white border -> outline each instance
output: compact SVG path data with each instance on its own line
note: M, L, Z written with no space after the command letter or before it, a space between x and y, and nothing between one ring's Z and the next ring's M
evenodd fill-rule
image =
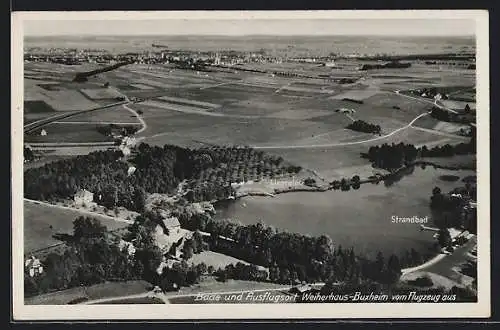
M488 12L484 10L472 10L364 11L347 10L343 11L233 11L111 12L16 12L11 15L12 35L11 43L12 117L12 200L13 320L71 320L148 319L152 320L165 319L177 320L182 319L242 319L361 318L413 318L490 317L490 205L489 114L489 39ZM23 20L129 20L184 19L195 19L340 19L472 19L476 21L477 75L477 128L478 148L477 155L478 201L478 303L426 304L391 303L387 304L354 304L350 303L328 304L250 304L143 305L93 306L89 305L39 306L24 305L23 292L23 159L23 116L22 112L23 96Z

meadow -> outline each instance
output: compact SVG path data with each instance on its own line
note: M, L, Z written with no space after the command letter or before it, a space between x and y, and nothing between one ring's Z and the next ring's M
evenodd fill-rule
M52 123L29 134L25 135L24 142L31 143L61 143L76 142L74 143L83 142L113 142L113 139L98 132L97 129L100 125L99 123L83 123L73 124L61 122L62 123ZM39 134L43 128L47 134L44 136Z
M34 251L46 248L61 243L61 241L53 237L54 234L71 234L73 230L73 220L82 215L82 214L75 210L62 209L26 201L24 203L24 250L25 254ZM100 220L102 224L106 226L108 230L112 230L120 228L124 228L127 224L123 222L114 221L107 218L96 215L95 217Z

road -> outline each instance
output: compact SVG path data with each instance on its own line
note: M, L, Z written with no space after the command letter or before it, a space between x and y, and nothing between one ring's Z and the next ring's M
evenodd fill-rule
M69 112L67 112L42 119L24 125L23 130L24 128L24 133L28 133L38 128L40 128L53 122L68 118L85 113L87 113L104 109L124 104L125 104L129 101L122 101L103 106L89 109Z
M411 128L422 131L427 132L433 134L439 135L447 137L454 138L462 140L466 142L470 141L470 138L468 137L463 136L449 133L444 132L431 129L428 129L416 126L411 126Z
M125 299L136 299L141 298L154 297L162 300L166 304L170 304L169 299L176 298L196 297L198 293L180 294L159 293L155 293L151 291L138 294L128 295L116 297L96 299L97 300L86 301L82 303L83 305L96 304L102 304ZM294 286L285 286L278 288L259 289L251 290L242 290L224 291L198 292L200 293L204 293L212 295L219 294L217 295L239 294L247 292L255 292L284 291L288 291ZM318 282L319 283L310 284L311 287L321 287L326 283Z
M402 269L402 275L403 275L418 271L425 271L434 272L439 275L442 275L432 266L436 266L439 268L443 267L446 269L450 269L455 266L461 263L466 261L468 257L468 253L476 246L477 242L476 237L473 237L466 243L462 246L458 247L454 252L449 255L444 254L440 254L428 261L423 264L413 267ZM443 263L442 266L438 264Z
M426 268L430 266L435 264L441 260L446 257L446 254L438 254L438 255L426 262L420 265L413 267L406 268L401 270L402 275L421 270Z
M415 100L430 104L431 104L441 109L457 114L458 112L449 108L446 107L438 103L437 104L438 100L434 100L432 101L428 99L421 97L416 97L404 94L401 94L399 90L395 90L394 93L403 97L404 97Z
M129 107L128 108L128 104L124 104L123 107L127 110L134 114L138 121L141 123L142 126L143 127L134 134L139 134L143 132L143 131L147 129L147 124L141 116L133 109Z

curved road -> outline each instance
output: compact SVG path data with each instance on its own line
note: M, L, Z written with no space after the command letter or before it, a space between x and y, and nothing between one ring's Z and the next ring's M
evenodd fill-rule
M51 123L55 121L72 117L78 115L108 108L113 107L119 105L125 104L129 101L122 101L103 106L89 109L69 112L67 112L42 119L32 122L25 124L23 128L24 129L24 133L28 133L38 128L42 127Z
M404 94L401 94L399 90L395 90L394 93L403 97L404 97L415 100L430 104L431 104L441 109L457 114L458 112L449 108L448 108L441 104L437 103L438 101L439 100L434 100L432 101L428 99L421 97L416 97Z

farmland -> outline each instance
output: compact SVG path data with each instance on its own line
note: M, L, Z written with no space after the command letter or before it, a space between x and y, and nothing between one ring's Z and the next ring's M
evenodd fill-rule
M202 144L243 145L265 148L303 166L322 172L326 176L344 173L346 169L361 169L366 164L358 155L372 145L387 142L431 143L444 140L455 141L454 136L440 136L439 133L455 134L457 130L439 123L427 116L418 119L411 128L402 129L415 118L431 109L432 104L398 95L393 91L418 86L447 86L451 93L464 94L470 93L474 78L470 70L443 70L417 63L408 69L383 69L370 72L355 71L360 61L339 60L335 67L329 68L307 63L290 63L241 66L246 69L257 69L269 73L213 68L212 72L199 72L177 69L170 65L161 66L137 64L121 67L94 77L84 83L75 83L68 81L75 69L64 70L65 66L30 63L27 72L26 93L30 103L26 105L25 116L47 116L61 110L82 109L123 94L147 99L127 106L139 112L147 127L138 135L143 142L158 145L169 143L190 146ZM49 134L43 137L34 135L25 137L27 142L51 141L86 142L110 141L95 131L94 122L132 124L139 123L135 115L120 105L79 115L50 124L45 128ZM345 129L354 120L362 120L382 127L381 138ZM348 76L361 79L353 84L339 84L319 75ZM310 77L283 77L269 74L276 71L296 72ZM342 108L353 110L350 116L335 111ZM281 147L294 145L302 147L298 150ZM67 100L71 100L72 107L61 106ZM107 81L113 89L102 87ZM49 81L32 80L32 76ZM306 146L323 146L306 150ZM418 130L419 126L429 131Z
M241 67L247 69L257 69L268 72L291 71L318 78L284 77L263 73L215 68L210 72L197 72L177 69L169 65L161 66L134 64L101 74L80 85L67 81L70 71L65 72L60 65L51 70L47 64L30 64L29 75L36 75L37 79L50 78L43 88L29 80L27 94L31 103L26 105L25 116L42 117L60 110L46 93L78 93L76 101L78 108L85 108L85 102L97 103L118 96L117 91L131 97L147 98L140 103L129 104L129 108L139 111L147 126L138 136L144 142L157 145L169 143L187 146L218 144L227 145L239 144L265 148L303 166L319 171L326 176L346 173L346 169L359 170L366 164L358 155L372 145L386 142L431 143L438 141L463 141L452 136L462 127L441 124L428 116L420 117L411 127L404 129L413 119L433 108L431 103L398 95L393 91L418 86L446 86L450 93L466 97L475 76L469 71L441 70L418 63L407 69L384 69L371 72L359 72L354 69L361 64L357 61L340 60L334 68L327 68L308 63L265 64ZM26 136L26 142L48 141L89 142L110 141L95 131L94 122L128 124L139 123L134 114L121 106L117 106L75 116L47 126L48 136ZM382 138L345 129L354 120L361 120L381 126ZM339 84L318 75L349 76L362 79L353 84ZM338 109L353 109L350 116L337 112ZM112 85L114 89L102 88L105 81ZM298 150L281 147L294 145L302 147ZM306 150L306 146L324 146ZM439 133L449 134L442 137Z

